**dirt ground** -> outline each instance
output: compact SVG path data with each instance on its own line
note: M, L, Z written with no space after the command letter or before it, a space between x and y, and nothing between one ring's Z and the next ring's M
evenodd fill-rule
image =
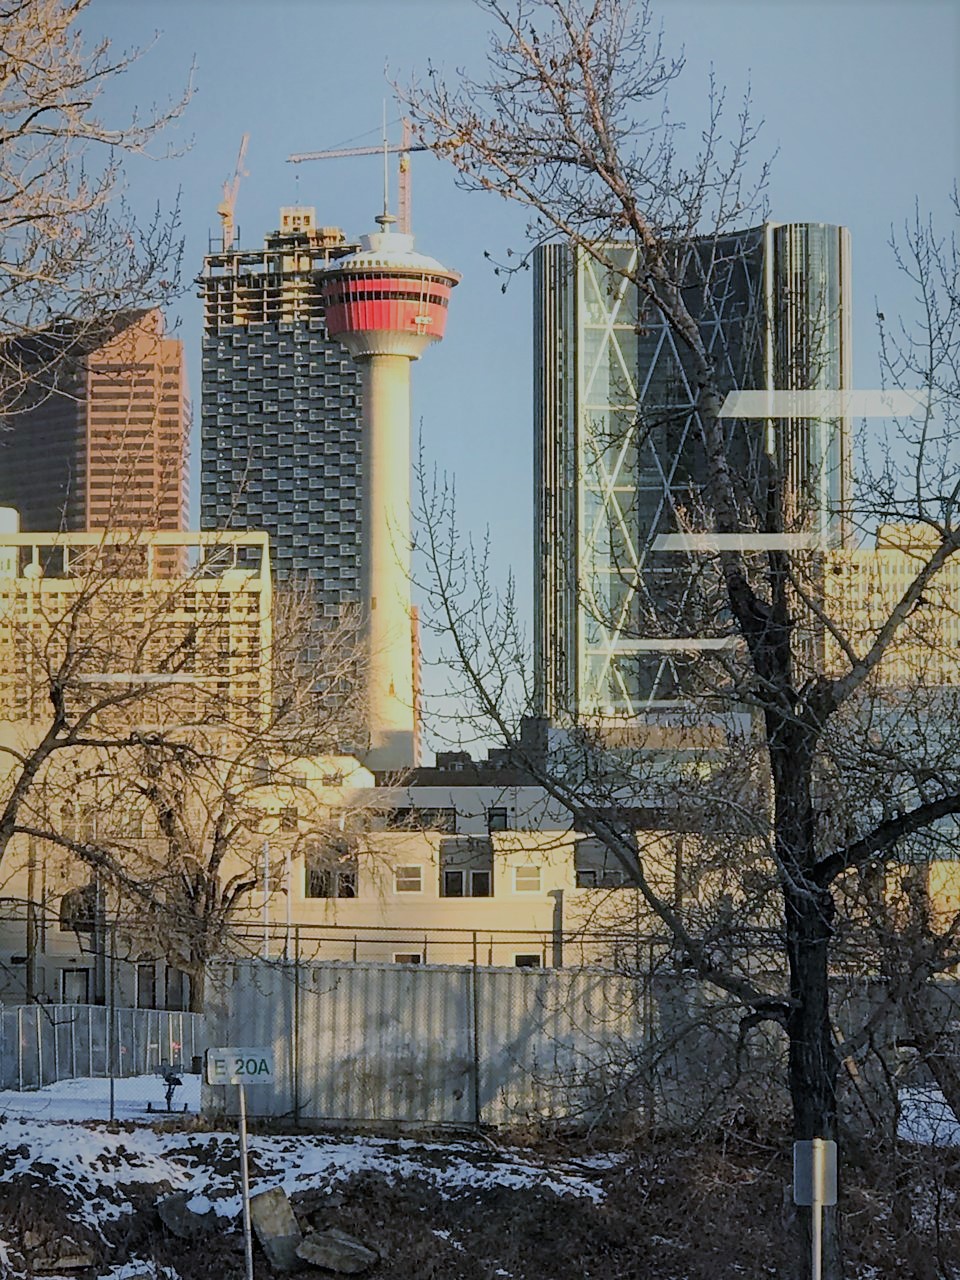
M303 1229L340 1227L379 1251L382 1260L367 1274L371 1280L715 1280L720 1276L794 1277L795 1221L789 1198L789 1136L784 1132L755 1132L743 1127L694 1137L659 1136L603 1152L584 1142L541 1143L534 1149L538 1161L578 1171L599 1189L596 1195L559 1194L543 1186L513 1186L508 1181L443 1190L426 1175L400 1177L362 1171L331 1185L310 1186L290 1197ZM41 1164L17 1169L17 1149L0 1149L0 1236L8 1249L7 1275L43 1275L42 1242L66 1234L93 1254L93 1265L70 1272L80 1280L104 1276L125 1280L150 1273L121 1267L132 1258L151 1264L154 1275L179 1280L242 1280L242 1238L237 1219L224 1219L189 1243L172 1235L159 1220L155 1204L170 1186L142 1181L117 1189L125 1200L123 1211L91 1228L80 1203L81 1192ZM960 1181L960 1153L903 1146L883 1153L847 1149L842 1192L849 1275L861 1280L960 1278L960 1227L955 1205ZM465 1145L480 1169L497 1170L500 1154L515 1150L503 1136ZM228 1174L232 1143L205 1147L220 1162L219 1175ZM274 1274L257 1246L255 1256L257 1280ZM444 1149L433 1147L422 1159L444 1163ZM302 1277L332 1274L304 1266ZM410 1142L396 1146L406 1159Z

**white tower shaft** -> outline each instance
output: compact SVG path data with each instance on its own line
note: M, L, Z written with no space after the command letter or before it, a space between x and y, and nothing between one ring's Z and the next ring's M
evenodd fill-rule
M332 262L325 272L323 296L328 333L339 339L361 367L362 393L361 441L363 473L361 588L366 640L366 714L369 748L363 763L378 771L397 771L417 765L417 710L414 699L414 648L410 598L410 366L427 348L443 338L450 292L461 277L436 260L414 251L413 237L387 230L392 219L386 211L376 219L382 230L362 238L360 250Z
M364 763L376 770L401 770L415 765L414 663L410 595L410 359L400 355L375 354L362 359L362 443L363 477L361 587L365 624L367 722L371 745Z

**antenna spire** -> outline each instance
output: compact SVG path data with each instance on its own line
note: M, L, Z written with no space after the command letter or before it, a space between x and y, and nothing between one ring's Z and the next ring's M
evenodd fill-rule
M382 213L374 219L385 233L396 220L389 212L389 167L388 156L389 152L387 134L387 112L386 99L383 99L383 208Z

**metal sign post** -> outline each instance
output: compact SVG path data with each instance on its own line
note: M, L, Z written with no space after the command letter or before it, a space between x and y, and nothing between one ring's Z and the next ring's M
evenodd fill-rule
M837 1202L837 1147L834 1141L817 1138L812 1140L795 1142L793 1149L793 1169L794 1175L793 1196L795 1205L811 1207L811 1280L822 1280L822 1211L825 1206L834 1206Z
M242 1214L245 1254L245 1280L254 1280L246 1111L245 1086L249 1084L272 1084L274 1080L273 1048L245 1048L227 1047L208 1049L206 1059L206 1079L209 1084L219 1085L236 1084L239 1091L239 1125Z
M239 1092L239 1110L240 1158L242 1209L242 1215L245 1255L245 1270L246 1280L254 1280L249 1175L245 1094L244 1084L241 1080L238 1084Z

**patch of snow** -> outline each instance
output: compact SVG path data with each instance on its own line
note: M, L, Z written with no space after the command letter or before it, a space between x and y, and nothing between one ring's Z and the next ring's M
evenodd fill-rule
M151 1277L155 1280L179 1280L179 1275L174 1269L151 1261L142 1261L132 1260L114 1266L109 1270L100 1274L97 1280L141 1280L147 1276Z
M157 1077L117 1082L117 1101L137 1117L118 1128L102 1124L103 1081L73 1081L29 1094L0 1093L0 1145L6 1179L29 1178L66 1194L70 1217L102 1238L104 1225L133 1211L136 1185L146 1189L149 1197L165 1190L185 1191L190 1209L200 1214L211 1210L235 1226L241 1215L237 1132L197 1132L156 1127L156 1118L138 1107L146 1089L157 1089ZM523 1149L491 1150L487 1144L463 1140L447 1143L384 1138L253 1134L249 1140L255 1192L281 1185L288 1195L300 1191L329 1192L358 1173L376 1173L393 1183L420 1179L448 1199L487 1188L533 1189L600 1202L605 1193L583 1163L555 1162ZM179 1280L175 1273L145 1261L127 1263L103 1274L100 1280L135 1280L147 1274L154 1280ZM16 1275L0 1239L0 1277ZM436 1232L454 1248L464 1247L452 1235Z
M451 1245L455 1250L464 1251L464 1246L461 1242L454 1238L449 1230L443 1229L433 1229L432 1232L436 1237Z
M95 1231L103 1220L115 1220L131 1209L118 1189L126 1184L170 1182L175 1185L186 1180L186 1174L166 1160L160 1152L150 1150L149 1132L117 1133L89 1129L73 1123L41 1123L23 1118L4 1117L0 1122L0 1149L8 1154L6 1178L29 1174L49 1183L58 1183L73 1194L78 1218Z
M623 1152L598 1152L591 1155L577 1157L575 1163L577 1167L599 1172L620 1167L628 1160L627 1154Z
M28 1116L51 1120L108 1120L110 1116L109 1096L110 1082L105 1078L77 1078L30 1091L0 1090L0 1116ZM128 1078L119 1078L114 1081L114 1115L117 1120L149 1123L155 1120L170 1119L165 1107L165 1086L161 1076L152 1074ZM190 1113L197 1114L200 1109L200 1076L187 1074L181 1077L183 1084L174 1094L174 1115L181 1113L185 1103ZM147 1102L153 1103L154 1113L147 1112Z
M261 1172L256 1181L258 1191L279 1185L289 1195L306 1189L323 1190L363 1172L376 1172L393 1181L417 1178L426 1181L447 1198L465 1191L497 1186L519 1189L542 1188L559 1196L570 1195L601 1201L605 1192L582 1173L563 1165L548 1165L530 1152L503 1151L492 1156L489 1148L478 1143L420 1143L408 1139L350 1138L345 1139L316 1136L279 1137L252 1135L248 1142L251 1158ZM177 1159L192 1176L189 1188L206 1193L219 1217L234 1218L242 1212L235 1165L236 1138L222 1134L190 1134L188 1147ZM219 1172L226 1161L219 1156L226 1154L230 1173Z
M951 1147L960 1146L960 1124L940 1090L934 1086L926 1087L905 1087L899 1092L900 1114L897 1137L912 1143L937 1147Z

